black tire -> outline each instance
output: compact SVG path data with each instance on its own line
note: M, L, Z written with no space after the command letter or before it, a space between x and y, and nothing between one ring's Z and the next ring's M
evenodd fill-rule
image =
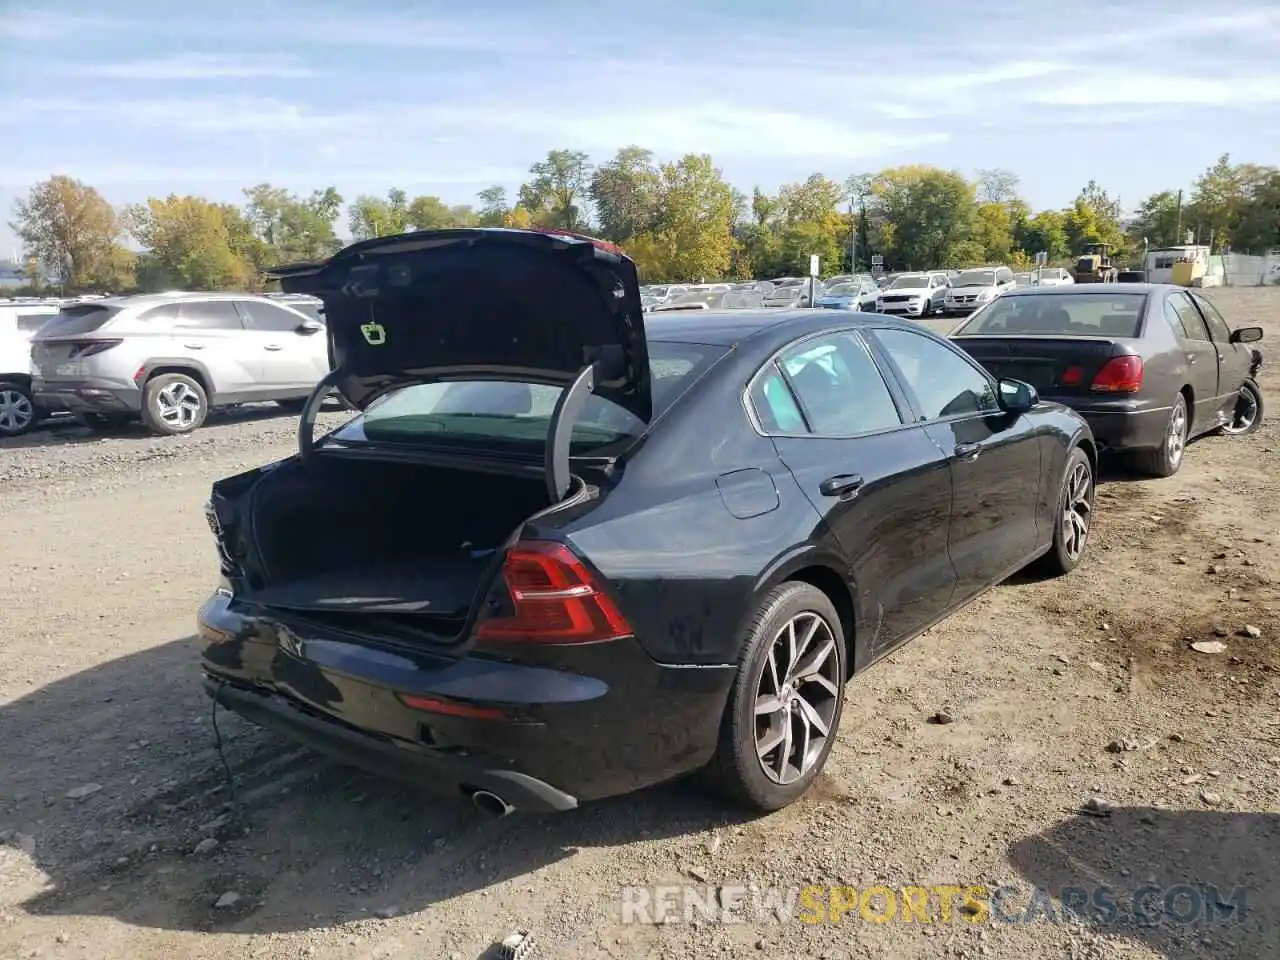
M106 434L115 432L124 428L132 418L127 414L82 413L76 416L77 421L83 426L98 434Z
M186 374L166 373L151 377L143 390L142 420L149 430L159 435L173 435L189 433L200 427L208 416L209 408L207 395L198 381Z
M1055 518L1053 541L1049 551L1042 557L1039 565L1045 573L1056 576L1068 573L1077 567L1083 558L1092 524L1095 489L1095 475L1089 458L1083 449L1075 447L1068 457L1061 483ZM1070 518L1068 511L1076 516Z
M0 439L20 436L30 431L40 419L40 414L36 407L29 387L18 381L0 380Z
M716 753L706 772L721 792L737 804L759 813L782 809L800 797L821 772L830 753L841 718L847 674L847 646L838 614L827 595L810 584L790 581L773 589L762 601L747 628L737 675L722 720ZM794 732L806 714L795 701L803 699L810 710L820 710L828 731L804 770L777 761L781 745L765 755L785 771L795 770L799 775L785 784L767 774L756 747L760 723L774 724L757 715L757 698L769 667L769 659L776 639L795 618L817 617L834 647L823 661L824 680L796 683L795 689L809 691L804 698L793 698L789 691L783 695L790 707L776 712L778 730L788 727ZM827 648L821 630L814 637L818 650L808 650L810 656ZM810 658L802 654L797 663L804 663ZM826 689L826 683L834 687L834 693Z
M1246 380L1242 385L1239 398L1232 414L1232 423L1219 428L1217 432L1222 435L1233 436L1246 436L1256 432L1263 420L1264 404L1260 389L1254 381ZM1251 405L1251 415L1246 413Z
M1178 471L1185 456L1185 449L1190 433L1190 419L1184 395L1179 391L1172 406L1164 438L1160 446L1153 450L1144 450L1135 455L1134 461L1137 469L1151 477L1160 478L1170 477ZM1181 421L1181 436L1175 436L1177 423Z
M289 412L297 414L301 412L307 403L308 398L292 398L288 399L274 401L279 407Z

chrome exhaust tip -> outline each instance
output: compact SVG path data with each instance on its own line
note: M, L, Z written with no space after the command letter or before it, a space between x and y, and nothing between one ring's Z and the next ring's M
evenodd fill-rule
M476 790L471 795L472 804L482 812L497 817L504 817L514 812L515 808L498 795L486 790Z

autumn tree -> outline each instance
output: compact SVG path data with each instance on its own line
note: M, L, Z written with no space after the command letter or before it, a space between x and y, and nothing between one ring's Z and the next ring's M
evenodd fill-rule
M477 196L481 203L478 213L478 224L482 226L497 227L504 225L504 220L510 211L506 189L499 184L480 190Z
M583 230L589 219L583 204L588 197L591 179L591 167L587 153L569 150L551 150L544 160L533 164L530 168L531 180L519 189L519 204L527 210L538 225L570 230Z
M348 207L348 224L353 239L358 241L374 237L403 233L409 224L409 210L406 192L395 187L389 191L385 199L369 195L359 195Z
M1076 256L1082 253L1086 244L1097 243L1107 243L1113 247L1112 257L1122 259L1127 251L1127 238L1120 224L1121 209L1119 201L1113 198L1094 181L1090 180L1081 191L1072 205L1064 211L1063 226L1071 256Z
M248 289L256 280L256 268L235 245L243 239L232 231L239 229L239 224L228 225L224 207L199 197L171 195L164 199L150 198L145 203L128 207L125 215L131 234L147 249L138 262L138 282L144 289L155 290L174 288L196 290Z
M133 256L120 242L124 229L122 218L94 188L65 175L55 175L31 188L26 198L15 200L13 229L30 255L35 256L46 274L60 279L70 290L119 290L133 285Z
M733 191L709 155L688 154L675 163L663 164L659 169L657 214L650 230L634 237L625 249L635 258L643 276L650 280L689 281L723 277L732 263L735 200Z
M268 248L271 265L322 259L337 251L343 245L334 231L343 200L334 187L314 191L308 198L300 198L282 188L276 188L264 183L243 191L247 199L246 214L254 229L254 233Z

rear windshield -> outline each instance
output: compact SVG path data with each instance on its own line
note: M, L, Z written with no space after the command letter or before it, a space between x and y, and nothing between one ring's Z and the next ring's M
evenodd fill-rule
M923 288L928 286L929 282L928 277L918 276L900 276L893 281L889 289L910 289Z
M1146 298L1145 293L1103 294L1026 295L1001 297L954 332L952 336L1095 336L1117 338L1132 338L1138 336Z
M478 380L439 382L408 386L375 402L363 414L337 430L332 437L345 443L408 444L424 443L436 446L445 443L507 447L545 444L554 407L562 391L560 387L511 381ZM648 344L655 416L671 405L727 348L720 346L651 340ZM625 409L594 394L588 398L572 434L572 454L604 454L627 445L642 434L647 426Z
M65 307L45 325L41 329L41 333L44 337L77 335L90 333L99 329L119 311L120 307L97 304L85 304Z

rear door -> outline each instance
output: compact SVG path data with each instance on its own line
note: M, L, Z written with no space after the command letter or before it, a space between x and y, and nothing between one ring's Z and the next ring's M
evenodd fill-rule
M968 357L945 342L917 331L899 328L876 328L873 332L875 342L907 390L917 420L949 459L953 492L948 547L957 578L955 603L960 603L1012 573L1029 558L1044 538L1037 527L1041 467L1039 445L1033 419L1028 415L1011 416L998 407L995 381Z
M951 482L946 459L920 426L910 423L902 391L884 376L861 337L851 329L825 333L796 343L758 373L750 388L751 403L761 426L817 511L824 516L849 564L858 606L858 621L867 643L861 648L872 657L921 630L946 613L956 579L947 551L947 528L951 503Z
M323 327L307 325L308 318L269 302L244 300L235 302L244 323L246 341L256 353L256 363L260 364L260 383L265 389L298 392L308 392L328 370L327 343Z
M257 399L261 393L259 382L260 368L247 340L240 316L232 300L182 301L171 307L175 312L167 338L163 341L158 339L149 348L157 353L149 362L160 360L170 361L188 358L201 366L207 373L219 402L228 403Z
M1219 384L1219 354L1211 338L1204 318L1186 292L1178 291L1168 295L1165 309L1166 319L1170 324L1185 362L1183 375L1193 390L1194 402L1191 430L1196 433L1209 429L1217 420L1218 410L1223 406ZM1171 403L1177 398L1171 393L1167 401ZM1171 391L1179 388L1180 384L1170 384Z
M1252 351L1248 344L1231 343L1231 329L1216 307L1201 295L1188 293L1204 319L1218 355L1218 389L1220 403L1215 412L1227 420L1233 411L1240 385L1248 378L1252 364Z

